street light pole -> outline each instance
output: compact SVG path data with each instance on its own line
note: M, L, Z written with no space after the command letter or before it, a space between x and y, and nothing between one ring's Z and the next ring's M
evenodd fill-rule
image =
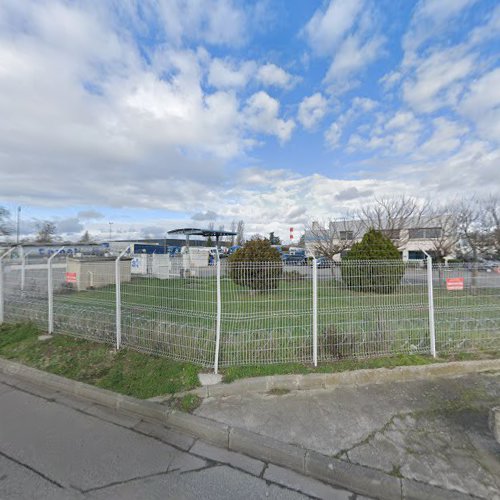
M109 239L111 242L112 234L112 226L113 222L109 222Z

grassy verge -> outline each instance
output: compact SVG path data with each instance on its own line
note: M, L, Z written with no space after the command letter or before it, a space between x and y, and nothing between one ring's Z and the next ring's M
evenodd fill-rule
M223 372L223 382L229 383L242 378L276 375L298 374L321 373L331 373L362 369L387 368L392 368L400 366L423 365L435 363L441 363L449 361L459 361L483 359L491 359L500 357L500 351L483 351L485 352L467 353L459 353L444 357L432 358L431 356L417 355L402 355L370 359L352 360L341 360L330 363L321 364L315 368L310 365L298 364L278 364L270 365L231 367L225 368Z
M199 383L197 375L199 368L189 363L181 363L125 349L118 352L109 346L63 335L55 335L51 340L40 342L37 337L41 333L35 326L28 324L5 325L0 325L0 356L52 373L142 399L189 390L197 387Z
M144 399L156 396L171 394L175 407L191 412L200 402L199 398L190 394L177 398L175 393L187 391L200 385L197 375L201 368L193 364L174 361L125 349L118 352L108 345L89 341L59 334L47 341L40 342L37 337L42 332L33 324L0 324L0 357L10 359L52 373L124 394ZM430 364L451 361L496 358L500 357L500 350L474 353L459 353L452 356L437 358L421 355L406 355L356 360L341 360L320 364L316 369L311 365L296 363L228 367L222 370L223 381L227 383L243 378L273 375L320 373L329 373L360 369Z

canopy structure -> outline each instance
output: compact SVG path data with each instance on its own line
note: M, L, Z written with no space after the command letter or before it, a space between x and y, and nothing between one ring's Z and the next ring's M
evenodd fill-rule
M236 232L216 230L212 229L188 228L181 228L168 231L168 234L181 234L186 236L186 245L189 246L189 237L192 236L215 237L216 239L216 247L219 243L219 238L222 236L234 236L238 234Z

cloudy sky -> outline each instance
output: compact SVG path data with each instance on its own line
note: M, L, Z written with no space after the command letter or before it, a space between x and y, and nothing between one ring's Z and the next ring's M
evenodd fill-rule
M88 228L93 235L107 235L112 221L113 236L161 236L170 229L181 226L230 225L231 221L243 219L248 230L265 234L273 230L285 238L291 225L299 231L306 221L339 217L342 212L379 197L405 194L441 200L465 194L499 194L500 181L500 5L497 0L261 0L256 2L229 0L1 0L0 9L0 204L14 212L22 205L23 232L31 231L36 220L55 220L60 234L78 235Z

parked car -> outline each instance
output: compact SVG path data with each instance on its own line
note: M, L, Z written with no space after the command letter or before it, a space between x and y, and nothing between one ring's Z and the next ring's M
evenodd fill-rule
M316 264L317 268L328 268L333 266L335 264L325 257L321 256L316 258Z
M500 266L500 262L496 261L492 261L482 260L484 261L480 261L475 265L477 265L477 269L480 271L492 272L497 270Z
M307 265L307 259L302 255L295 255L285 254L282 256L282 260L285 265L296 265L303 266Z

